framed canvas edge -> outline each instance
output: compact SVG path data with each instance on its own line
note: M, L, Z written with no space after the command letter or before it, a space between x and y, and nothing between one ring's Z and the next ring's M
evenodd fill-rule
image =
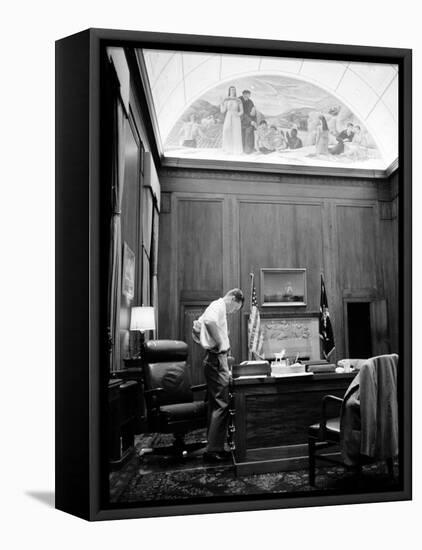
M334 47L338 56L361 56L374 59L392 56L400 66L400 127L399 152L400 164L398 169L402 194L400 204L401 223L400 228L400 273L403 286L401 309L402 327L400 353L403 358L403 393L406 397L401 410L401 431L403 455L401 459L403 470L403 491L357 495L352 494L290 497L276 500L272 499L196 504L178 504L166 506L103 507L101 501L101 494L104 489L101 485L100 406L100 337L98 333L100 310L99 296L96 287L99 277L98 261L100 232L99 213L99 86L100 41L135 42L153 39L170 47L169 38L173 39L175 44L185 44L188 39L195 47L206 46L207 37L99 29L89 29L89 105L89 159L84 159L84 167L88 175L85 182L89 189L89 225L87 237L89 241L89 256L83 265L78 266L76 276L86 285L88 272L89 282L89 344L80 344L80 348L89 364L89 369L81 375L82 384L86 386L77 392L88 411L89 419L88 426L74 425L68 427L74 438L79 436L78 431L82 428L80 439L81 473L88 478L88 485L80 503L80 509L70 509L66 504L56 503L57 508L88 520L100 520L149 517L300 507L408 500L412 499L412 469L411 414L412 410L411 337L411 301L412 297L411 280L411 196L412 158L411 113L412 51L408 49L388 48L376 48L365 46L342 46L246 39L229 39L228 45L241 49L248 41L250 49L260 47L264 50L283 47L285 52L294 47L296 52L304 48L314 56L324 57L324 51L334 56ZM59 335L55 335L61 346L71 344L69 335ZM61 266L56 263L56 274L68 279ZM218 44L222 47L221 37L211 37L211 45ZM71 310L67 314L72 321L78 318ZM59 383L56 388L60 395L65 390ZM57 196L55 204L63 206L61 197ZM64 367L56 363L56 374ZM64 313L56 309L59 320ZM60 232L62 222L56 218ZM64 114L57 110L55 115L59 117ZM88 441L85 432L88 428Z
M161 517L210 514L295 508L301 508L358 504L374 504L387 502L406 501L411 500L412 496L408 491L399 491L380 493L337 495L315 495L311 498L307 496L294 496L277 498L240 500L233 502L228 502L188 504L182 502L174 505L150 506L117 507L110 509L100 509L90 519L94 521L99 521L119 519L127 519Z

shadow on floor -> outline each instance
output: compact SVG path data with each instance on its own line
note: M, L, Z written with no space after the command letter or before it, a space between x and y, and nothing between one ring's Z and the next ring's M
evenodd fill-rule
M55 508L55 495L54 491L26 491L25 494L30 497L34 499L51 508Z

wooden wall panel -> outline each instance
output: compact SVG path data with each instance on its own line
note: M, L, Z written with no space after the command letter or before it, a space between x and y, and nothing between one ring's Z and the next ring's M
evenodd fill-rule
M136 260L135 269L135 294L133 300L129 301L127 297L122 294L121 298L120 321L120 339L121 359L128 357L130 354L130 307L138 303L142 290L142 260L140 210L140 178L139 169L140 149L131 126L127 123L126 128L125 159L124 186L122 198L121 221L121 228L122 246L125 241L135 255Z
M223 241L226 231L223 226L224 201L220 198L208 198L186 197L173 195L171 199L166 201L166 208L162 210L160 217L160 231L158 273L159 293L159 338L181 339L188 342L193 384L204 383L202 368L203 353L200 348L191 341L192 321L199 317L210 302L222 295L228 270L228 243Z
M223 285L223 245L222 222L223 218L221 201L205 200L179 200L177 207L177 241L176 246L178 271L177 275L178 283L177 287L179 292L186 290L193 291L214 289L222 291Z
M337 221L337 233L339 281L341 289L377 289L376 231L377 215L375 208L352 205L338 205L336 209Z
M319 277L323 268L322 221L321 205L271 203L241 202L239 215L240 235L240 283L249 301L250 290L249 285L249 273L254 272L257 292L260 292L260 269L264 267L273 268L299 268L304 266L307 270L308 304L299 311L316 311L319 307ZM283 308L284 312L293 308Z
M205 355L205 351L189 337L192 330L193 321L200 316L208 304L204 303L201 305L182 305L181 310L181 337L188 343L189 362L191 370L191 376L192 384L201 384L205 383L205 379L202 364L203 359Z
M259 268L264 267L296 267L296 256L294 231L295 207L289 204L277 204L251 202L247 203L240 203L239 219L240 231L240 280L242 288L249 288L249 272L255 273L257 286L259 282Z
M122 246L125 241L135 255L136 260L135 275L135 294L133 299L129 301L126 296L121 295L121 303L119 321L120 326L121 360L121 366L124 367L123 360L139 350L133 345L132 341L136 342L136 337L129 331L131 306L140 305L156 305L151 303L152 298L151 277L149 261L152 227L152 203L150 174L146 178L143 174L143 164L144 152L149 150L148 142L144 133L142 117L133 89L132 81L130 92L130 101L129 118L126 125L125 148L125 167L121 214L121 230ZM145 337L153 337L151 330ZM142 246L143 238L145 242L145 251Z
M173 287L176 279L175 268L175 245L173 244L171 226L172 219L170 206L167 209L162 209L159 218L158 264L157 272L158 286L158 337L174 339L177 338L177 323L172 314L172 299L174 290ZM162 204L168 200L169 205L170 205L169 194L162 195Z
M298 267L306 267L307 271L307 310L312 311L319 311L320 295L320 274L325 271L324 264L323 231L322 229L323 219L322 205L299 205L296 207L295 234L296 262Z
M398 199L399 179L396 172L391 178L390 193L383 197L384 201L380 203L382 207L381 212L380 230L382 235L380 242L380 253L382 261L382 277L384 282L387 300L388 324L391 346L391 352L399 352L399 324L393 321L398 319L399 313L399 290L400 286L398 266L399 226L399 197Z
M139 211L140 202L139 193L139 148L130 125L126 124L125 162L124 183L122 199L121 218L122 243L126 241L131 250L136 253L139 245L140 218Z

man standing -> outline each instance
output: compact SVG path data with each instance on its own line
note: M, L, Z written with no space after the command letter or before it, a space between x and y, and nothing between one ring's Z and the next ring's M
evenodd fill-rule
M254 135L256 120L256 110L253 101L250 99L251 93L249 90L243 90L242 95L240 98L243 106L243 114L241 118L241 124L242 140L243 152L250 155L254 150Z
M230 346L227 323L227 315L232 314L240 310L245 300L242 291L236 288L227 292L225 296L212 302L201 317L194 324L194 331L200 331L200 338L201 344L207 351L203 363L208 392L208 445L203 457L206 462L216 463L226 459L231 455L223 449L227 433L229 398L229 382L228 353Z

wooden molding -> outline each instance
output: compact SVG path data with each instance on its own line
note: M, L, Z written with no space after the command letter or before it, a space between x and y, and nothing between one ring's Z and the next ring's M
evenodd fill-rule
M177 168L186 168L214 170L231 170L244 172L292 174L332 177L363 178L375 179L378 178L386 178L388 175L385 170L377 169L365 169L333 167L324 167L282 164L270 164L266 163L217 160L212 159L208 160L204 159L182 159L174 157L162 157L161 164L164 168L172 167Z
M399 161L397 157L387 168L385 171L385 176L389 177L391 175L397 170L398 170L399 165Z

